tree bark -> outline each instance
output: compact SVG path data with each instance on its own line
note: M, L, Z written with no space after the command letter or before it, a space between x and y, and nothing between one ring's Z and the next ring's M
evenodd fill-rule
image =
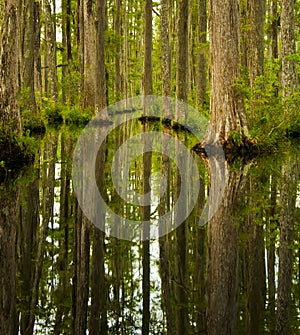
M298 87L298 80L296 66L296 61L291 57L296 53L295 36L294 9L294 0L282 0L281 5L281 43L282 71L282 82L283 98L284 100L292 94Z
M232 136L232 131L239 135L241 141L248 135L248 127L242 95L239 89L234 86L235 82L240 76L239 66L240 62L239 42L240 38L240 31L239 26L240 22L239 9L239 0L210 0L210 36L211 40L210 47L211 69L212 76L211 89L210 116L210 123L205 136L203 143L215 144L218 140L221 144L225 144Z
M22 31L22 48L21 71L21 78L22 100L23 109L30 110L34 115L36 111L35 88L34 82L35 56L35 37L35 4L34 0L23 0Z
M256 77L261 76L264 70L264 34L263 27L264 15L265 11L264 8L264 4L265 0L248 0L247 5L247 18L249 29L247 36L247 63L250 81L250 86L253 91L255 82Z
M19 31L20 23L20 15L19 0L9 0L4 3L3 15L0 36L0 126L3 132L7 129L8 132L16 131L21 136L21 124L19 106L19 83L18 79L19 71L19 52L20 48L19 39L15 36L19 36L20 30Z
M95 93L95 111L100 112L100 116L102 120L108 120L108 114L106 108L106 84L105 61L105 42L104 38L105 30L105 0L97 0L96 3L96 60L97 58L96 64ZM95 57L94 54L90 56Z
M199 0L198 5L198 21L197 42L196 65L197 63L196 72L196 103L198 108L203 107L205 100L206 96L207 76L206 70L207 66L206 57L207 30L207 10L206 6L207 0Z
M54 102L58 102L58 96L57 81L58 83L56 64L57 66L56 55L56 26L55 9L51 8L52 7L51 0L45 0L44 6L45 20L45 35L47 46L47 64L49 67L49 80L48 82L49 86L47 91L48 95Z
M182 101L187 102L188 94L188 66L189 44L189 31L188 27L189 7L189 0L178 0L177 17L177 26L176 30L177 36L177 42L176 73L176 98Z

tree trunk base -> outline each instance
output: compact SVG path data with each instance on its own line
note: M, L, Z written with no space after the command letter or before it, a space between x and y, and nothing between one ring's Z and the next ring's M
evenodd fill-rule
M219 145L213 144L202 143L198 143L191 149L197 154L203 156L206 158L215 155L224 155L227 162L233 162L236 158L243 159L243 161L248 161L260 155L266 151L262 147L257 145L257 144L250 140L245 136L239 143L240 144L235 144L232 138L230 138Z

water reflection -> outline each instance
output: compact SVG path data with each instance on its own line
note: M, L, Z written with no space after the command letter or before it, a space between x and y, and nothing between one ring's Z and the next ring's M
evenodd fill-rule
M238 162L229 166L215 157L205 162L198 156L194 157L199 168L199 194L192 212L180 227L156 240L133 242L109 237L92 225L83 213L73 193L71 176L72 154L77 137L76 133L63 128L63 131L49 130L42 142L36 162L16 179L3 183L0 188L0 269L1 273L0 308L0 334L9 334L54 334L275 334L297 334L300 328L299 315L299 203L297 192L299 169L298 151L258 160L246 166ZM98 188L112 209L121 214L146 219L150 216L157 217L170 210L176 200L180 178L172 161L165 155L150 154L139 157L129 168L129 186L154 199L155 206L136 207L121 200L109 176L113 163L120 168L122 162L112 162L112 151L120 146L125 136L130 136L130 130L124 128L113 134L99 150L97 160ZM208 225L200 226L199 219L209 193L211 200L218 196L218 178L225 175L225 195L215 215ZM96 213L104 221L111 219L103 209ZM167 137L161 147L168 147ZM156 177L148 178L155 171ZM215 210L212 203L209 210ZM170 223L162 221L161 225Z

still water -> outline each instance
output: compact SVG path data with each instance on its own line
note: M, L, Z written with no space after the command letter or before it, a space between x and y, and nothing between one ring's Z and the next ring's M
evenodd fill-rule
M89 152L81 152L86 158L73 174L74 150L82 128L64 126L59 129L48 128L46 134L40 141L40 148L34 164L25 168L19 176L9 179L0 185L0 272L1 279L0 334L167 334L171 335L200 334L300 334L300 218L298 188L300 161L300 150L290 145L284 151L254 160L246 164L238 160L229 165L217 157L203 158L193 153L187 158L180 159L181 151L169 145L168 136L161 140L162 148L156 146L155 138L141 139L140 143L151 148L144 154L139 154L139 147L129 161L125 160L139 141L123 146L141 124L133 121L112 132L101 146L96 156L94 177L102 204L95 205L96 197L82 184L91 182L85 175ZM190 149L196 140L185 133L174 133L171 128L148 128L176 137ZM93 202L94 215L89 210Z

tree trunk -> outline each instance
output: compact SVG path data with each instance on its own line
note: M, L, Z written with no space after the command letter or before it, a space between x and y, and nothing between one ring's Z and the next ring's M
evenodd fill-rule
M296 61L291 57L296 53L295 36L294 11L294 0L282 0L281 5L281 42L282 44L281 48L282 66L282 77L283 99L285 99L289 96L294 93L298 86L298 80L296 66Z
M189 31L188 27L189 7L189 0L179 0L178 4L177 15L177 46L176 69L176 98L182 101L187 102L188 94L188 69L189 41Z
M122 97L122 90L121 69L121 38L122 34L121 27L121 0L115 0L116 11L115 16L115 20L114 25L115 23L116 44L115 66L115 91L116 103L118 100L119 102Z
M21 78L22 100L23 109L29 110L35 115L36 107L35 93L34 76L35 62L34 58L35 54L35 23L35 4L34 0L24 0L23 6L22 25L22 43L21 52L22 56L21 63Z
M247 18L249 29L247 36L247 63L250 80L250 86L252 90L254 89L255 79L263 74L264 66L264 33L263 28L264 12L264 4L265 0L249 0L247 3Z
M44 3L45 9L45 35L47 46L47 60L49 68L49 79L48 84L49 82L48 92L47 90L48 95L54 102L58 102L58 95L57 82L58 82L56 66L56 24L55 11L52 7L51 0L45 0L45 5Z
M145 0L145 22L144 43L145 47L144 70L144 82L143 80L144 88L144 94L145 96L150 95L152 95L152 0Z
M207 79L206 68L206 53L207 31L207 11L206 0L199 0L198 5L198 21L197 42L196 65L197 63L196 72L196 103L198 108L203 107L205 102L206 94Z
M219 141L222 144L226 144L232 137L232 133L234 130L236 137L239 136L238 142L242 142L247 135L248 131L248 125L246 117L242 94L234 85L235 81L240 77L239 63L240 65L240 54L239 49L240 31L239 26L240 22L239 9L239 0L210 0L210 37L211 41L210 46L212 79L211 86L210 119L210 124L207 130L203 143L215 144Z
M92 108L93 112L95 113L94 109L96 100L95 94L96 90L96 62L95 57L97 49L96 46L95 28L93 2L92 0L83 0L83 41L80 42L84 44L84 54L83 58L84 62L84 93L84 108Z
M95 93L95 111L101 112L100 116L102 120L108 120L107 110L105 109L106 105L106 85L105 62L105 53L104 55L105 45L104 37L105 31L105 0L97 0L96 3L96 60L97 58L96 64ZM95 54L91 56L95 58Z
M21 136L21 124L19 106L19 83L18 79L19 71L19 39L15 36L19 36L20 18L19 0L9 0L4 2L3 15L0 36L0 127L2 127L2 131L6 131L10 132L15 131Z

